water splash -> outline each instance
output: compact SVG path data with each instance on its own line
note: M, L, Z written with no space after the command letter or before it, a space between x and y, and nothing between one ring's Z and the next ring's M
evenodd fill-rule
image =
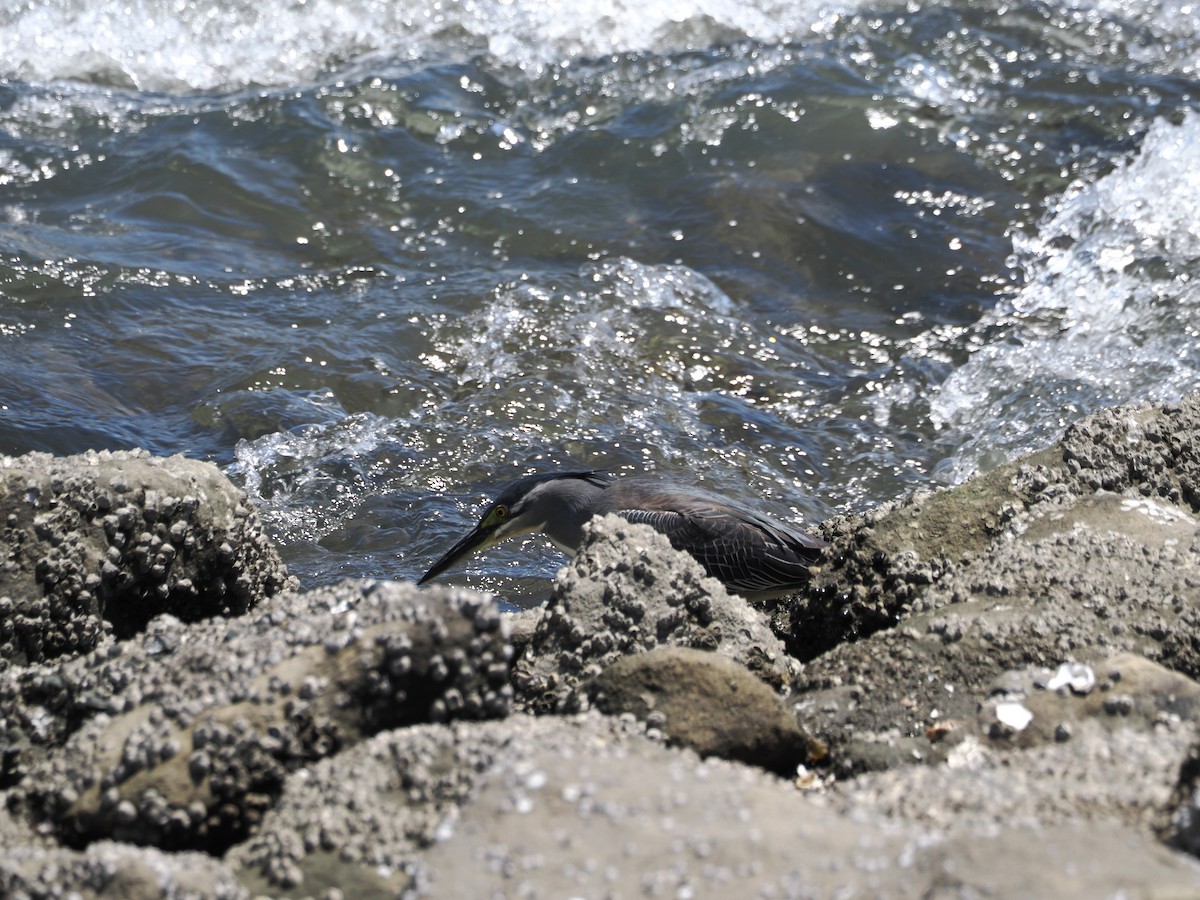
M1129 401L1166 402L1200 387L1200 328L1197 324L1200 269L1200 115L1190 114L1180 125L1161 119L1150 128L1137 155L1096 182L1077 182L1060 200L1034 235L1013 240L1018 264L1027 272L1026 286L972 327L964 343L975 348L969 360L945 379L931 402L931 421L946 432L941 442L958 445L937 472L944 479L957 482L974 471L1055 439L1067 423L1101 407Z
M422 3L394 3L377 0L285 0L217 2L186 0L59 0L48 3L29 3L0 17L0 46L6 47L0 74L38 81L73 79L145 90L176 92L305 83L352 60L378 55L394 60L459 61L487 54L499 64L531 72L576 58L649 50L664 52L688 50L739 37L774 43L806 35L820 22L828 3L715 0L641 0L602 0L586 3L537 0L428 0Z

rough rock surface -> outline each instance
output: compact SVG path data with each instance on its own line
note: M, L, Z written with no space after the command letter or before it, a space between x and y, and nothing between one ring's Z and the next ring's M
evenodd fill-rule
M939 762L945 751L925 738L947 722L973 718L981 689L1005 671L1026 666L1054 667L1072 660L1097 664L1121 650L1137 653L1193 678L1200 670L1200 521L1185 497L1193 497L1200 446L1200 399L1156 413L1147 407L1109 411L1071 428L1062 444L939 494L924 495L873 513L836 541L831 568L817 573L811 593L774 611L775 628L787 632L792 650L805 641L796 631L826 609L820 636L807 643L808 651L842 633L858 636L811 657L794 687L804 727L830 745L837 770L843 775L917 760ZM845 579L846 616L839 620L828 608L837 576ZM882 618L897 619L895 628L875 630ZM1099 449L1110 439L1120 452Z
M948 751L943 765L895 768L839 782L833 794L845 810L868 808L941 828L1014 826L1032 828L1087 819L1116 821L1147 831L1155 824L1170 795L1175 776L1195 739L1193 723L1200 685L1132 654L1122 654L1094 668L1072 665L1071 671L1091 674L1075 678L1075 688L1062 683L1067 673L1034 668L1005 673L981 698L973 721L961 722L941 739Z
M141 629L153 616L166 612L190 622L213 615L237 615L288 585L286 570L245 498L213 465L180 457L154 458L143 452L101 452L63 458L37 453L0 460L0 668L93 649L109 632L124 638Z
M468 590L440 588L424 591L398 583L347 583L309 593L276 598L250 617L188 625L161 616L144 634L63 665L57 672L57 709L94 711L75 731L63 717L49 727L53 714L16 692L4 714L10 730L42 728L62 745L22 768L22 776L9 793L9 803L34 820L52 822L60 839L75 846L103 836L169 848L195 848L218 851L243 837L272 803L289 771L335 753L380 730L422 721L507 715L510 703L509 648L499 610L491 599Z
M602 672L587 688L594 707L609 715L630 714L660 733L669 744L687 747L702 755L737 760L783 775L793 775L808 756L807 741L797 724L795 715L773 690L741 665L717 653L678 647L662 647L619 659Z
M782 604L775 617L776 628L797 658L808 660L835 646L897 624L920 604L930 585L965 567L988 573L987 560L999 544L1019 538L1032 516L1043 518L1044 531L1066 534L1072 526L1056 527L1057 514L1080 504L1100 503L1090 511L1093 530L1123 531L1128 522L1108 522L1113 501L1128 512L1138 510L1148 519L1171 519L1176 535L1161 535L1152 545L1183 534L1191 544L1200 501L1200 396L1195 394L1174 405L1121 407L1097 413L1071 426L1059 444L976 477L950 491L926 492L906 501L884 504L862 516L838 517L825 524L823 534L834 544L825 556L833 562L815 572L801 602ZM1187 573L1179 582L1192 590L1196 587L1194 573ZM1137 544L1145 530L1136 526L1128 535ZM1071 514L1087 526L1087 509Z
M732 597L690 557L673 549L667 538L650 528L611 515L592 520L585 528L585 542L571 564L559 573L548 605L522 658L518 662L514 678L519 702L530 711L580 711L589 705L584 685L619 658L661 646L680 646L719 652L745 666L776 688L789 682L796 668L760 614L740 598Z
M802 596L761 609L731 597L655 533L619 520L594 523L589 544L561 575L545 612L511 617L470 592L357 583L266 600L238 615L187 623L177 611L126 633L115 628L0 671L0 894L22 896L339 896L547 896L1200 897L1200 683L1200 396L1173 407L1116 409L1080 422L1056 446L958 486L824 524L834 547ZM785 780L763 772L764 758L748 766L677 747L687 716L745 726L778 717L780 686L817 752ZM90 485L63 481L55 509L74 509ZM521 713L486 722L454 717L505 713L515 689ZM512 627L522 648L519 672L508 668ZM225 852L220 860L173 847Z
M1200 858L1200 744L1194 744L1189 749L1178 771L1178 778L1169 799L1162 809L1155 825L1159 834L1168 844Z
M195 852L173 853L104 840L96 841L80 852L60 846L45 835L39 835L0 809L0 896L14 900L61 897L82 898L147 898L170 897L174 900L247 900L249 893L229 866L209 855Z
M370 897L409 890L414 896L723 896L831 896L851 886L859 895L885 897L944 896L1031 896L1051 887L1064 897L1092 897L1151 883L1185 897L1200 891L1200 868L1156 845L1149 836L1114 821L1000 831L992 821L953 833L857 809L840 809L826 797L807 795L752 769L664 748L624 723L592 713L567 717L513 717L502 722L418 727L385 733L290 780L281 801L256 836L232 851L226 861L241 868L244 884L273 896L315 896L334 884ZM1088 865L1081 865L1080 850L1087 847Z
M753 769L666 749L615 721L591 713L572 717L515 717L493 724L422 727L385 733L345 755L340 774L331 760L289 781L283 800L255 838L230 853L230 864L243 866L245 884L275 896L319 895L329 884L346 885L367 896L408 889L411 896L746 896L817 897L850 894L877 897L979 896L1108 896L1154 884L1159 896L1191 896L1200 890L1200 869L1129 826L1107 820L1004 830L992 825L946 831L860 809L843 811L824 797L803 794Z
M420 726L386 732L289 780L278 805L268 815L257 835L231 851L228 860L248 873L242 879L257 890L275 894L290 890L305 896L334 885L351 885L368 896L394 893L415 884L420 852L451 833L460 808L500 760L511 757L516 747L554 740L553 735L583 728L587 736L581 742L621 743L628 728L612 720L588 719L589 726L517 716L511 724ZM574 750L574 743L561 739L559 747Z
M169 897L175 900L249 900L250 895L231 869L216 858L200 853L173 853L109 841L98 841L79 852L59 847L50 849L8 845L0 862L0 896L14 899L63 897L82 898L149 898Z

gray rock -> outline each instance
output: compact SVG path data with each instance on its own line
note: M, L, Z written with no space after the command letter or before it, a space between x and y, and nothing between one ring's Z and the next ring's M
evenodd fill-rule
M80 852L68 849L6 845L4 854L0 855L0 895L17 900L32 898L124 898L128 900L248 900L250 893L221 860L199 853L164 853L158 850L99 840Z
M1155 417L1153 409L1112 410L1096 425L1085 419L1060 446L951 489L865 516L857 530L849 526L832 568L816 580L848 575L851 599L860 586L898 626L872 632L871 619L849 598L845 619L859 626L860 641L841 643L809 661L796 686L804 727L829 744L841 775L919 760L933 763L944 759L946 746L930 744L925 735L945 733L945 722L974 720L979 697L1004 671L1031 666L1052 667L1073 660L1099 661L1122 651L1134 652L1190 677L1200 676L1200 645L1193 638L1200 624L1200 520L1187 502L1195 466L1182 448L1195 438L1196 399ZM775 613L775 627L799 628L821 609L838 621L826 605L827 588ZM1118 446L1114 463L1095 445L1106 437ZM1149 492L1132 486L1143 471L1154 474ZM1125 494L1110 493L1105 486L1124 488ZM818 628L822 641L835 636Z
M514 717L496 722L423 725L388 731L289 776L280 800L251 839L229 851L224 862L97 841L82 854L40 845L7 844L0 880L11 896L118 895L141 896L321 896L330 889L361 896L618 896L861 896L910 898L936 896L1063 896L1193 897L1200 888L1200 869L1130 827L1108 818L1035 825L1018 818L1001 829L987 819L956 821L946 828L877 810L888 794L865 778L855 798L805 794L755 770L662 747L621 721L592 714L572 717ZM926 794L912 796L904 810L946 810ZM973 791L965 777L959 792L984 807L991 785ZM911 769L878 777L931 777L935 770Z
M1114 410L1079 424L1060 445L957 487L826 523L835 550L800 599L772 606L774 626L805 664L798 674L754 607L729 596L654 532L617 520L594 524L590 542L557 582L551 606L521 636L520 702L529 710L562 712L625 697L613 712L420 724L451 715L502 714L510 699L506 618L478 594L390 585L350 585L269 600L238 617L193 622L162 614L121 642L99 633L90 652L66 651L0 672L0 759L8 761L0 824L0 894L185 896L188 883L210 895L600 896L1199 896L1200 868L1185 852L1200 849L1200 750L1195 749L1200 667L1200 517L1196 508L1200 398L1173 407ZM829 746L832 764L783 782L756 768L670 746L686 716L707 707L698 735L727 713L730 730L775 720L781 710L771 691L792 681L803 722ZM221 851L234 839L223 861L108 842L109 835Z
M1014 516L1039 495L1031 485L1015 479L1019 470L1059 460L1058 452L1048 451L976 477L952 490L919 493L909 499L882 504L860 515L835 517L822 525L820 534L832 544L825 553L826 565L813 569L809 584L796 596L774 605L773 626L793 656L805 662L839 646L896 626L913 611L914 604L933 584L986 551ZM1062 486L1052 480L1066 475L1064 470L1051 468L1042 491L1049 496Z
M1125 531L1149 527L1143 514L1110 497L1098 504L1083 501L1057 513L1053 521L1029 516L1026 531L1016 539L998 541L993 552L957 569L920 595L926 609L908 616L900 626L836 648L807 664L795 687L804 705L801 724L832 746L842 774L913 758L908 749L896 759L870 760L851 745L890 732L914 740L944 721L974 719L979 698L1005 671L1029 666L1055 667L1072 659L1097 662L1122 651L1135 652L1191 676L1197 675L1191 636L1200 606L1200 588L1189 583L1200 573L1200 547L1190 535L1186 543L1174 540L1175 524L1163 524L1158 541L1129 538ZM926 747L920 758L937 760L936 748Z
M841 811L826 798L798 792L764 774L717 760L700 761L688 752L673 752L632 734L600 734L584 719L540 719L513 737L413 867L413 894L420 896L696 896L745 896L915 898L934 896L1044 896L1047 889L1064 898L1104 896L1193 896L1200 891L1200 870L1132 828L1113 821L1055 824L1035 830L963 827L946 832L860 810ZM493 727L514 730L519 720L508 720Z
M741 665L719 654L680 647L663 647L617 660L587 686L594 707L609 715L631 714L660 733L669 744L687 747L701 755L739 761L783 775L795 775L798 766L807 759L807 740L797 725L794 714L771 689Z
M1158 498L1200 512L1200 394L1192 394L1177 404L1126 406L1102 411L1086 418L1068 429L1063 441L1063 460L1074 479L1086 488Z
M1095 681L1095 688L1080 689L1064 684L1055 689L1056 673L1046 669L1028 669L1004 674L979 705L976 734L988 736L997 746L1024 747L1067 740L1093 724L1102 731L1135 730L1150 734L1161 728L1195 720L1200 713L1200 683L1132 653L1122 653L1094 665L1075 663L1070 667L1088 672ZM996 709L1005 704L1015 704L1025 711L1028 720L1017 729L997 728Z
M1148 836L1170 796L1175 776L1195 737L1190 725L1175 722L1144 731L1089 718L1074 723L1069 741L1034 744L1017 750L974 732L953 744L941 765L897 767L837 782L829 799L848 814L866 810L935 829L992 832L1015 827L1033 832L1066 824L1113 822Z
M941 842L915 853L911 871L904 867L894 875L920 889L897 896L957 898L997 897L1002 898L1138 898L1142 900L1180 900L1200 896L1200 869L1158 844L1142 832L1108 820L1082 823L1070 822L1031 829L998 826L981 834L971 828L956 829Z
M90 453L63 458L37 453L0 460L0 672L7 666L91 650L111 633L124 638L142 629L153 616L166 612L188 621L219 615L237 615L288 585L285 567L245 498L212 464L179 457L155 458L139 451Z
M309 896L328 883L351 883L379 895L407 890L406 896L522 896L531 891L540 896L675 896L689 888L699 897L709 888L751 897L767 886L783 887L782 896L794 895L805 878L830 868L827 863L873 830L826 811L768 776L714 759L706 762L647 740L637 727L592 713L568 717L512 717L504 722L421 727L386 733L288 782L283 797L254 838L229 853L228 862L243 869L243 882L276 896ZM871 870L877 855L897 857L908 841L921 839L876 822L871 861L848 865L871 884L881 884Z
M468 801L481 780L487 779L493 766L525 743L570 727L556 721L545 724L517 715L510 724L486 723L470 729L459 723L443 726L419 726L386 732L288 779L278 805L266 816L260 829L246 842L232 849L226 858L241 870L241 878L257 890L277 897L290 891L297 896L311 895L329 885L353 885L368 895L394 895L414 883L420 851L448 835L462 803ZM587 731L595 739L621 741L620 725L595 718Z
M503 615L507 623L509 638L514 650L514 658L520 658L532 641L539 621L543 613L543 608L533 608L511 611L505 611Z
M1118 500L1153 499L1161 503L1142 507L1147 519L1162 510L1182 512L1189 520L1200 508L1200 394L1193 394L1175 405L1118 407L1089 416L1069 428L1061 443L973 478L952 490L921 493L907 500L882 505L862 516L837 517L824 525L821 533L834 544L825 555L831 562L818 570L798 600L779 604L773 621L792 654L805 662L838 645L894 626L913 611L927 605L922 595L946 575L990 557L996 543L1019 534L1032 506L1052 521L1057 512L1104 491L1122 495Z
M1 804L0 807L0 890L0 896L11 899L101 897L134 900L154 900L165 897L181 900L243 900L250 895L237 880L231 868L210 856L199 853L172 853L101 840L80 851L62 847L13 820Z
M584 544L570 565L558 574L551 599L514 674L518 697L528 710L569 711L587 708L587 695L579 686L621 657L662 646L682 646L715 651L736 660L774 688L789 682L796 668L762 616L743 599L730 596L720 583L708 577L692 557L675 550L664 536L645 525L632 524L616 516L604 516L586 525Z
M60 838L74 844L104 836L167 848L197 848L219 851L240 839L272 804L288 772L335 753L382 729L418 722L507 715L511 697L508 681L511 651L500 614L492 599L465 589L420 589L404 583L346 583L305 594L277 598L244 620L214 620L189 626L175 620L157 620L145 633L125 643L64 664L58 671L66 695L86 692L109 711L94 715L57 748L26 768L8 798L34 819L52 822ZM17 703L6 716L31 729L39 712Z

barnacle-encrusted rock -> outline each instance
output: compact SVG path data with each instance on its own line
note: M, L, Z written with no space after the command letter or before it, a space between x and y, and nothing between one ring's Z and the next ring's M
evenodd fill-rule
M369 894L394 896L411 885L418 853L449 833L458 810L497 761L544 732L551 735L564 726L558 723L542 728L530 720L473 725L421 726L385 732L331 760L310 767L303 778L289 778L279 802L252 837L231 851L227 859L242 870L263 880L264 893L277 894L281 888L308 895L318 885L357 883ZM620 727L604 724L588 732L619 740Z
M127 898L131 900L155 900L159 898L205 898L209 900L249 900L251 895L226 864L211 856L197 852L173 853L109 841L99 841L80 851L57 847L6 846L0 857L0 896L15 898Z
M1170 795L1174 777L1196 738L1192 722L1200 696L1200 685L1133 654L1122 654L1088 667L1080 662L1053 669L1029 668L1003 674L989 690L976 693L980 716L949 723L941 742L951 747L942 765L897 767L838 781L830 799L837 808L860 814L870 809L912 823L950 831L1009 828L1044 834L1053 826L1085 823L1090 830L1112 821L1145 834L1157 820ZM1060 674L1063 669L1092 670L1095 686L1071 688Z
M1014 535L1026 520L1025 513L1036 506L1043 514L1072 506L1103 491L1137 497L1188 513L1200 512L1200 394L1190 395L1177 404L1119 407L1095 413L1068 428L1061 443L973 478L952 490L921 493L905 501L881 505L862 516L838 517L824 524L822 534L834 544L825 556L832 561L819 569L797 599L780 604L773 621L792 654L806 661L848 640L859 639L892 626L925 604L918 601L928 586L982 558L986 563L995 542Z
M288 772L334 753L381 729L418 722L504 716L510 707L509 658L503 620L491 598L463 589L419 589L409 584L348 582L308 593L277 598L241 620L214 620L189 626L160 617L147 632L120 645L121 653L102 650L59 667L57 709L78 709L84 693L94 714L75 732L67 721L48 729L66 741L58 751L25 768L11 796L32 818L50 820L62 840L78 845L103 836L168 848L197 848L220 851L243 836L273 802ZM35 716L48 717L45 707L21 703L19 695L6 714L31 731Z
M1019 511L1042 497L1057 495L1066 472L1055 468L1045 469L1042 462L1052 463L1059 457L1057 451L1047 451L997 469L948 491L922 491L907 500L884 503L860 515L834 517L821 525L820 534L832 544L824 555L829 562L814 570L810 582L794 597L774 605L773 626L793 656L806 662L836 647L893 627L911 613L927 589L987 549ZM1020 473L1035 467L1055 483L1022 478Z
M718 581L710 578L693 558L672 548L667 538L649 527L609 515L594 520L585 527L585 541L571 564L559 574L550 600L514 676L519 698L529 710L566 711L587 708L587 696L578 688L618 658L662 646L681 646L716 651L742 664L776 689L790 681L794 666L762 616L743 599L729 595Z
M1057 446L957 487L823 525L836 547L805 595L774 605L776 626L805 664L796 676L753 607L726 594L655 533L618 520L594 524L590 543L560 578L552 604L525 640L518 683L528 711L565 711L592 704L613 711L470 722L466 717L503 715L510 703L508 617L471 592L355 583L269 600L232 619L159 616L123 641L99 637L93 650L11 665L0 679L0 808L0 895L215 895L322 896L343 893L441 896L753 893L917 897L944 892L999 896L1198 895L1200 879L1193 861L1148 833L1155 824L1173 846L1196 852L1200 803L1193 723L1200 699L1200 536L1196 499L1198 399L1174 407L1117 409L1081 423ZM790 681L804 728L830 750L794 782L682 747L677 710L716 713L706 723L760 724L781 713L770 689ZM158 849L112 844L108 836L159 844ZM225 853L220 862L190 854L187 847ZM744 701L755 690L771 701L764 707ZM628 703L604 706L620 690Z
M975 820L967 828L939 827L882 815L871 806L891 798L882 792L843 808L836 797L812 797L758 770L654 744L634 724L592 713L573 716L513 716L503 721L424 726L390 731L288 779L283 796L256 833L224 858L256 893L271 896L318 896L328 886L352 886L361 896L568 897L633 896L835 896L849 891L871 897L920 898L945 893L948 882L960 896L1041 896L1048 887L1056 896L1081 898L1123 892L1133 896L1159 889L1163 896L1192 896L1200 886L1197 869L1122 822L1062 820L1038 829L1005 829L993 820ZM936 810L952 801L934 790L908 799L910 808ZM966 771L956 772L964 803L977 795ZM1038 798L1053 796L1057 786L1047 777Z
M1196 856L1200 856L1200 744L1193 744L1180 764L1171 796L1159 814L1159 820L1156 824L1159 835L1170 845Z
M702 763L692 754L677 756L645 738L637 724L591 714L569 717L514 716L502 722L422 726L384 733L332 760L311 767L304 778L289 778L282 798L255 835L229 853L227 862L242 869L243 880L268 894L312 895L324 884L358 884L366 894L396 896L408 887L421 895L491 896L503 881L514 894L522 881L551 896L625 895L660 866L668 880L656 891L675 895L680 885L739 863L758 866L757 878L744 871L738 889L749 894L775 882L797 862L799 845L782 852L805 826L812 809L791 790L781 791L762 773L721 763ZM757 821L736 818L765 801L779 816L770 820L769 840L759 838ZM426 856L448 841L459 845L453 864L426 865ZM621 841L593 843L589 835L609 829L626 832ZM511 821L504 837L490 827L492 817ZM857 828L839 820L830 827L853 835ZM477 874L454 871L476 853L482 854L467 865ZM606 886L606 870L620 875ZM580 849L593 864L583 864Z
M1200 394L1192 394L1177 404L1115 407L1089 416L1069 428L1062 441L1062 457L1068 470L1077 482L1088 489L1118 492L1130 491L1146 497L1153 497L1200 512Z
M1079 662L1065 663L1056 668L1032 667L1006 672L989 688L978 706L975 734L987 737L990 747L1027 748L1041 744L1066 742L1090 728L1101 731L1134 730L1147 733L1183 721L1194 721L1200 713L1200 685L1191 678L1165 668L1141 656L1125 652L1092 664ZM1017 730L997 726L996 707L1003 704L1018 704L1028 718Z
M47 836L36 834L27 826L11 818L0 804L0 897L22 900L29 898L124 898L135 900L159 898L212 898L216 900L248 900L249 892L238 881L231 867L206 854L190 852L170 853L104 840L94 842L81 852L60 846Z
M59 458L42 453L0 458L0 668L93 649L109 633L123 638L139 631L153 616L166 612L189 622L214 615L237 615L287 585L287 571L243 495L214 465L182 457L154 458L142 451L102 452Z
M1135 652L1193 678L1200 675L1192 636L1200 606L1200 541L1193 521L1150 518L1140 507L1112 494L1097 505L1085 500L1042 517L1024 516L1021 540L999 540L991 553L947 576L920 596L924 609L907 617L900 626L833 649L806 664L793 689L806 701L801 724L830 745L835 764L843 774L905 762L941 760L945 753L924 738L927 730L947 720L975 720L976 706L991 683L1005 671L1029 666L1054 668L1070 660L1099 661L1123 651Z
M773 624L807 663L794 688L803 705L801 725L830 746L833 764L841 774L946 758L947 742L932 744L925 735L945 733L945 721L973 721L985 687L1006 670L1100 660L1128 650L1194 679L1200 676L1200 520L1193 502L1200 463L1200 398L1193 397L1176 406L1117 408L1088 418L1069 429L1061 444L950 488L834 524L826 533L834 539L830 565L822 568L802 596L779 604Z

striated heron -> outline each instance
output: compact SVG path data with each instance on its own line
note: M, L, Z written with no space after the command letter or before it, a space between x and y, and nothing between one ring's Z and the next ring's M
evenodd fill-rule
M490 505L474 529L448 550L417 583L424 583L472 555L512 537L529 532L543 533L562 551L573 557L582 542L584 524L595 516L614 513L631 522L648 524L666 536L675 548L690 553L710 575L723 582L729 591L757 601L793 593L806 583L809 565L818 559L827 542L724 499L647 476L634 476L616 479L591 470L529 475L506 487Z

